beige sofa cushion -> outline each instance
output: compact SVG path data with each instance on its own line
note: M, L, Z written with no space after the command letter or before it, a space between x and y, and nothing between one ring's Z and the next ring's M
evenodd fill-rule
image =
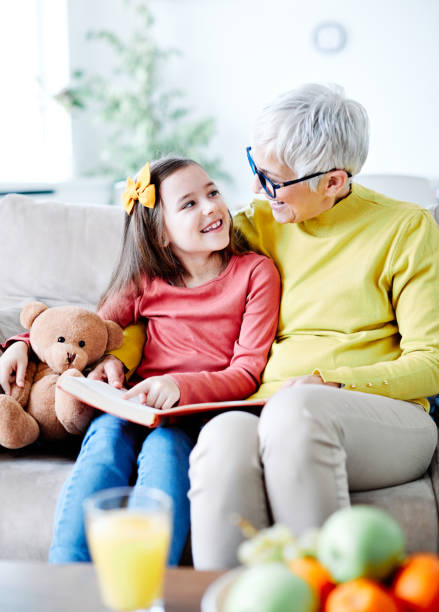
M62 486L73 466L73 453L70 457L57 452L35 445L16 451L8 451L0 450L0 488L2 500L0 507L0 559L32 560L47 561L52 532L56 502ZM0 605L1 611L6 609Z
M19 323L19 311L30 300L41 300L49 305L74 304L94 308L110 279L112 271L119 254L123 225L124 209L117 207L90 205L73 205L50 202L37 202L26 196L12 194L0 199L0 341L22 329Z

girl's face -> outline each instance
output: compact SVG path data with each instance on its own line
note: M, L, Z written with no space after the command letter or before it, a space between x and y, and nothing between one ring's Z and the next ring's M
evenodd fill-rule
M200 166L192 164L178 170L162 181L160 188L160 194L163 210L165 233L165 241L182 263L189 258L195 256L205 256L225 248L229 243L230 218L227 207L213 181Z

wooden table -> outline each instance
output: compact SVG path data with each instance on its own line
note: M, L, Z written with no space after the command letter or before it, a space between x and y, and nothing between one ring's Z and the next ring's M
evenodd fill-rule
M88 563L61 565L52 565L40 562L0 561L0 612L102 612L106 610L100 599L94 568ZM165 588L165 604L166 612L195 612L199 610L202 596L208 585L220 576L223 572L201 572L188 568L166 569Z

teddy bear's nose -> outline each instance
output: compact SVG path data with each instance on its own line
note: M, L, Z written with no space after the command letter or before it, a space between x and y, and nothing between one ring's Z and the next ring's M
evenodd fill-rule
M76 356L76 353L69 353L68 351L67 356L67 360L70 365L74 360Z

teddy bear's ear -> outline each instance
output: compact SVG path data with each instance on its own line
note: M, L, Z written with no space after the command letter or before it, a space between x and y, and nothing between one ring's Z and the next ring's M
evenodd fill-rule
M30 329L35 319L43 312L48 309L47 305L41 302L29 302L22 310L20 316L20 321L23 327Z
M123 333L122 329L118 324L114 322L109 320L105 320L104 322L106 326L108 334L108 337L106 349L107 352L120 347L122 343L123 337Z

